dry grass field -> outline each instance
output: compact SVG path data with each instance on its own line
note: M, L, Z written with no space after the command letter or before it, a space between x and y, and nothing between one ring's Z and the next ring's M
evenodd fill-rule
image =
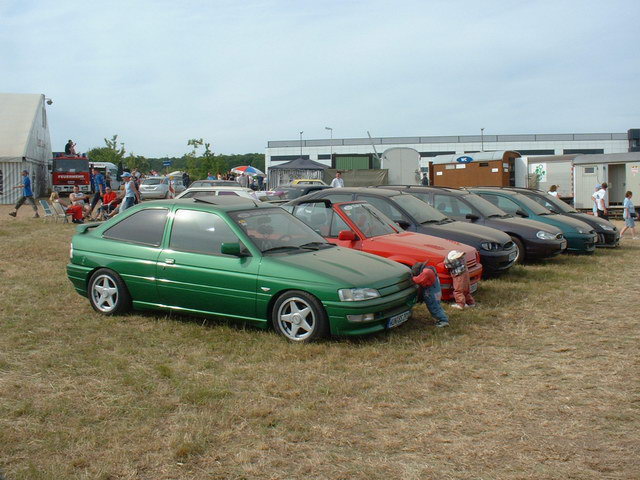
M627 240L618 250L598 250L594 256L563 256L544 263L515 268L504 277L483 282L477 297L481 307L460 312L449 309L453 327L436 330L422 305L407 324L391 332L358 339L335 339L311 345L293 345L272 333L218 321L154 313L102 318L73 290L64 273L73 226L33 219L25 207L14 220L0 207L0 476L9 480L124 479L640 479L640 396L638 288L640 284L640 241Z

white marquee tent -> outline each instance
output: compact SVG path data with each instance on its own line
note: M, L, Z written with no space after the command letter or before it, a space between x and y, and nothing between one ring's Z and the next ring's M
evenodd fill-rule
M26 169L30 175L35 196L42 196L46 194L50 183L50 172L49 167L52 157L51 144L44 95L36 94L12 94L0 93L0 204L10 204L15 203L21 194L20 189L12 188L21 183L21 172Z

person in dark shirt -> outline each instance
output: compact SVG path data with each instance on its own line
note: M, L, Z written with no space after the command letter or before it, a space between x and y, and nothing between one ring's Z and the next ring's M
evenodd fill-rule
M427 186L429 185L429 181L427 173L423 173L423 176L421 180L421 185L423 186Z

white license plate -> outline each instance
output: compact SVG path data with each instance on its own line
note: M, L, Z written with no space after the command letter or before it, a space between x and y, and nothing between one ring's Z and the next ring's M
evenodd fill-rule
M389 319L387 323L387 328L391 328L396 327L400 325L408 320L411 314L411 311L407 311L400 314L394 316L390 318Z
M475 283L470 285L470 292L472 293L476 292L478 287L478 283L477 282Z
M509 256L509 261L515 260L517 258L518 252L516 251L517 252L512 252Z

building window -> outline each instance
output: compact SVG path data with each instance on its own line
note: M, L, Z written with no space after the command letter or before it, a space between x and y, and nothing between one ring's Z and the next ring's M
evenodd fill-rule
M551 149L545 150L546 149L530 150L523 150L517 149L517 152L521 154L522 155L553 155L555 154L555 150Z
M454 154L457 152L453 151L431 151L429 152L419 152L421 158L422 157L434 157L440 155Z
M309 159L309 155L301 155L303 156L297 155L281 155L279 156L271 156L270 159L272 162L275 161L290 161L298 159L298 158Z
M331 159L331 155L329 154L318 154L318 159L321 160L329 160Z
M564 149L562 154L602 154L604 153L604 149Z

